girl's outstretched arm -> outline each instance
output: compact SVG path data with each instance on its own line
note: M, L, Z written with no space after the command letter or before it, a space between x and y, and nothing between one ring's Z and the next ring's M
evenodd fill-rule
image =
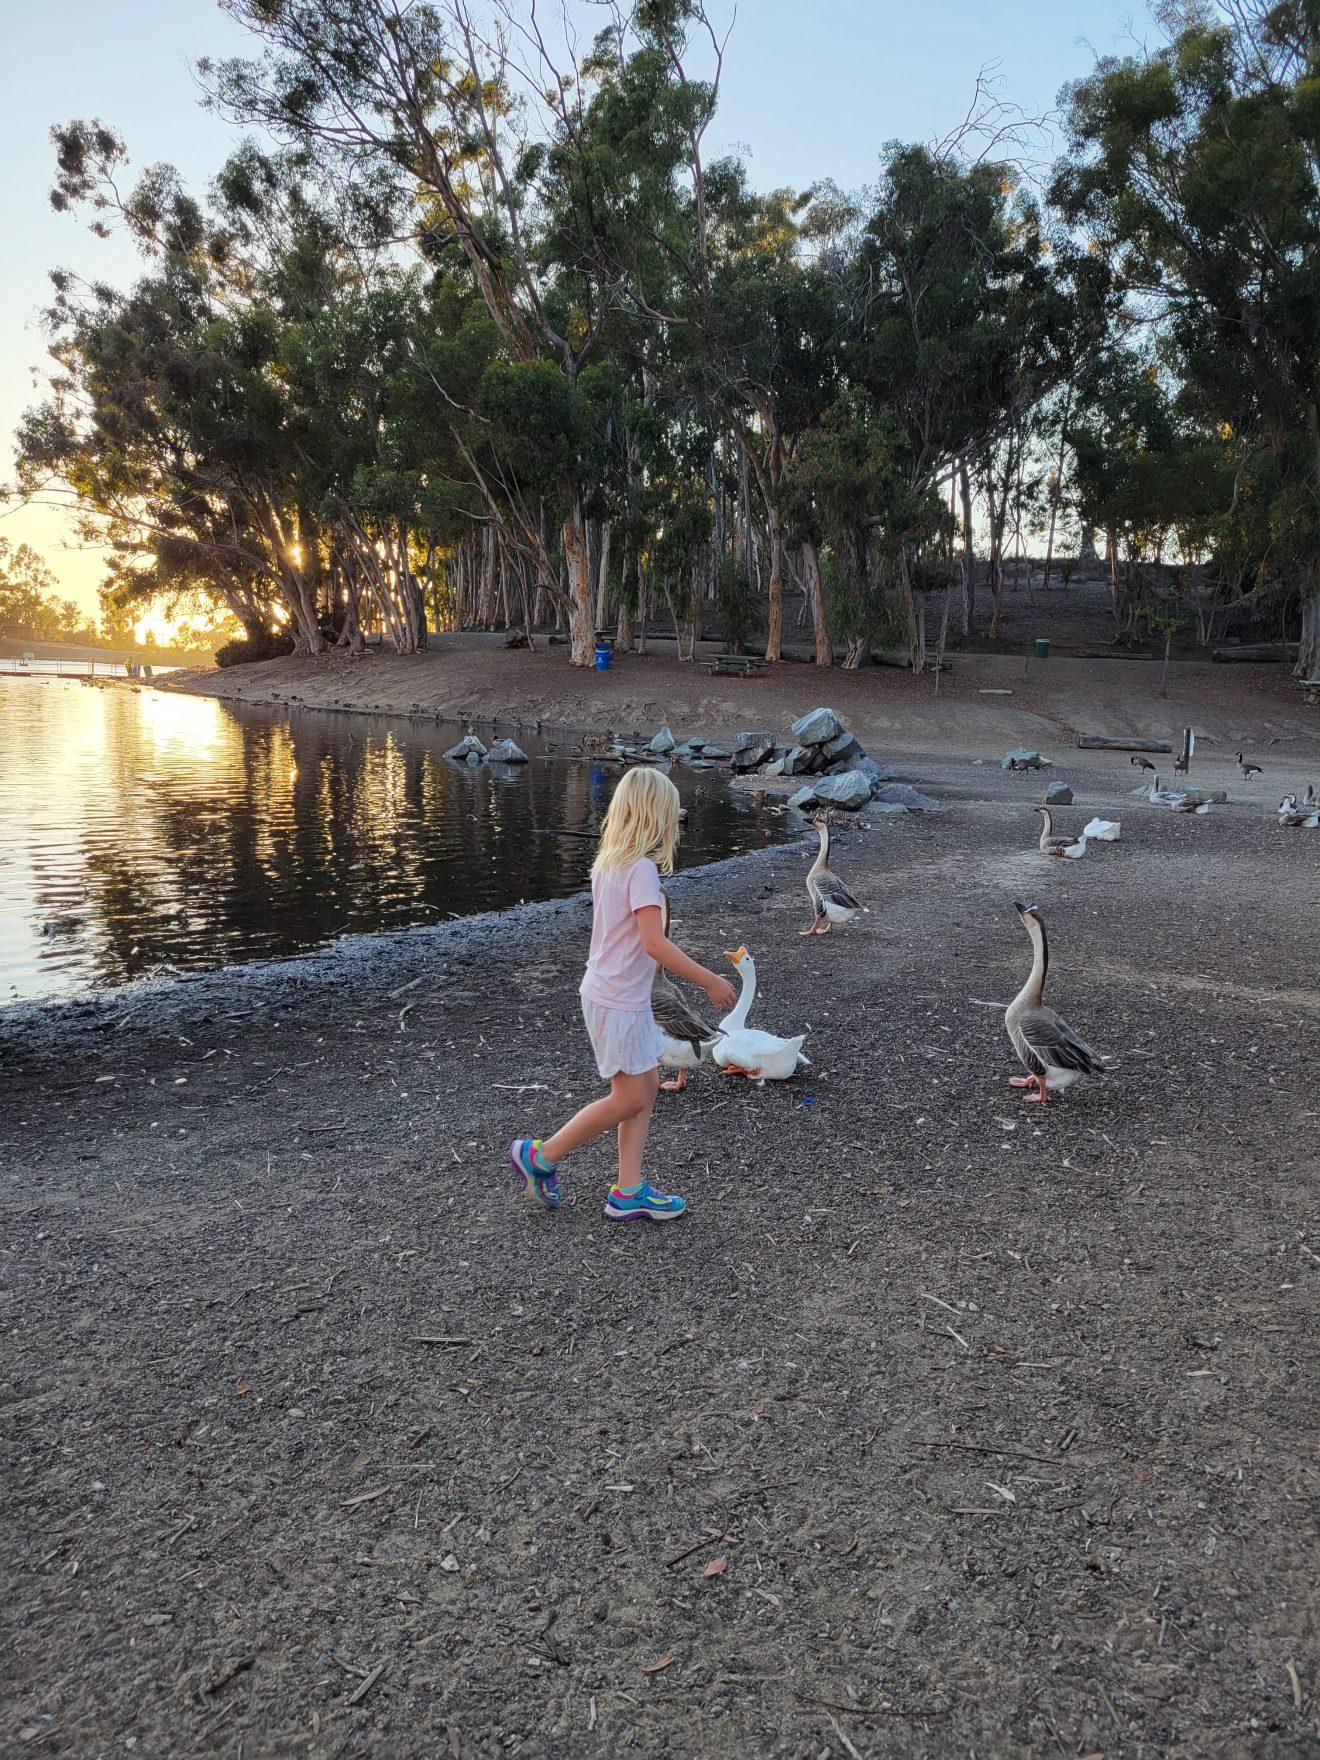
M700 988L707 996L713 1007L723 1012L733 1007L737 994L732 983L688 956L664 933L661 907L648 905L636 910L635 915L643 947L646 953L668 971Z

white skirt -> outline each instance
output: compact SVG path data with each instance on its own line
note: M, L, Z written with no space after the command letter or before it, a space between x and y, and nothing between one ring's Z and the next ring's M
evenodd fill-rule
M617 1074L639 1075L657 1068L660 1062L664 1041L649 1006L637 1011L614 1009L582 998L583 1015L600 1076L607 1081Z

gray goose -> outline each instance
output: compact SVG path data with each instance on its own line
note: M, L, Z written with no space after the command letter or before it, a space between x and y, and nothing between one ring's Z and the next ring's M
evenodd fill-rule
M665 1092L680 1092L686 1087L688 1069L697 1067L720 1036L720 1029L696 1012L663 967L657 966L653 982L651 1001L652 1013L664 1041L661 1057L662 1064L677 1070L676 1079L660 1084ZM668 935L670 916L669 897L662 890L663 930Z
M1042 828L1039 844L1040 851L1047 856L1063 859L1078 859L1085 854L1086 838L1083 833L1073 837L1053 834L1052 812L1047 806L1037 806L1033 810L1042 816Z
M1027 1099L1045 1103L1051 1090L1058 1092L1083 1077L1103 1075L1108 1067L1104 1057L1080 1037L1042 1000L1048 967L1048 948L1044 922L1038 907L1015 901L1015 907L1033 943L1033 964L1026 983L1005 1011L1005 1027L1014 1049L1028 1076L1009 1078L1012 1086L1030 1089Z
M827 819L823 815L812 822L820 837L820 848L816 860L807 876L806 883L814 914L811 925L799 933L804 936L827 935L834 924L848 922L864 908L851 890L829 867L830 836Z
M1243 754L1240 750L1236 756L1239 768L1244 779L1248 779L1253 775L1263 775L1263 768L1253 761L1245 759Z
M1183 747L1174 764L1174 771L1175 775L1189 776L1195 745L1195 737L1193 729L1186 726L1183 730Z

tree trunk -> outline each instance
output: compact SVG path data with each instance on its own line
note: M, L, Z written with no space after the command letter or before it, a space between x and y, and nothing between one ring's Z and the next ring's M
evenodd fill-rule
M765 657L768 662L778 662L781 657L783 611L783 557L782 514L777 502L772 500L767 507L770 558L769 607Z
M572 509L562 526L561 535L567 584L570 664L589 668L594 662L593 596L588 566L587 551L581 501L575 498Z
M601 526L600 541L600 551L597 578L595 622L597 628L605 628L608 616L609 592L608 569L611 546L612 522L606 519Z
M825 602L817 549L813 541L807 539L802 546L802 571L812 616L815 646L815 665L827 668L833 666L833 649L828 627Z
M924 642L919 626L914 594L911 583L906 547L899 547L898 568L901 593L907 628L910 664L914 673L923 672L925 663Z
M1312 565L1311 595L1303 601L1299 655L1294 671L1297 677L1309 679L1320 676L1320 577L1320 565Z
M961 634L965 637L971 634L975 623L975 557L972 498L969 472L965 460L959 467L959 484L964 530L963 559L964 595L960 618Z

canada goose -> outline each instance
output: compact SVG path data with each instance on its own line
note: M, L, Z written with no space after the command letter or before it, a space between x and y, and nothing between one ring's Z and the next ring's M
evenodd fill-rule
M1241 773L1244 779L1248 779L1254 774L1263 775L1263 768L1258 764L1245 758L1240 751L1237 755L1237 762Z
M1049 957L1044 921L1038 907L1015 901L1015 908L1033 943L1033 963L1025 985L1005 1011L1005 1028L1027 1076L1010 1078L1011 1085L1034 1090L1027 1098L1044 1104L1050 1090L1060 1091L1082 1077L1106 1074L1107 1060L1069 1027L1059 1014L1042 1001Z
M1045 806L1037 806L1033 810L1040 814L1043 820L1039 849L1044 855L1064 859L1079 859L1085 854L1086 836L1071 837L1053 834L1051 810Z
M1149 758L1142 755L1133 755L1130 760L1131 765L1138 768L1149 771L1154 772L1156 768Z
M799 933L803 936L827 935L834 924L850 921L862 908L859 901L849 888L829 867L830 836L827 818L823 814L812 822L820 837L820 848L816 860L807 876L806 885L814 914L811 926ZM823 920L826 928L819 927Z

